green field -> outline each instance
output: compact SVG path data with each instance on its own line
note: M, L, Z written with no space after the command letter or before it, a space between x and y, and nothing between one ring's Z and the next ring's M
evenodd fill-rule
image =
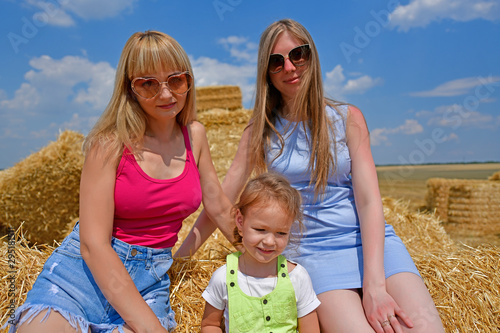
M389 197L406 200L410 202L410 208L417 210L426 210L426 201L425 199L427 190L426 183L427 179L432 178L482 179L486 179L494 173L500 170L500 163L472 163L470 164L446 164L424 165L381 166L377 166L377 171L380 189L382 197ZM474 246L486 243L492 243L496 245L500 245L500 235L490 235L483 237L466 237L450 234L453 239Z

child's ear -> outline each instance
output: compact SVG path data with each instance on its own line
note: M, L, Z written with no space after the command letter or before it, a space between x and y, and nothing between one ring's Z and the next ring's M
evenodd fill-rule
M236 225L238 229L239 234L242 236L243 222L243 216L239 208L238 210L237 208L235 218Z

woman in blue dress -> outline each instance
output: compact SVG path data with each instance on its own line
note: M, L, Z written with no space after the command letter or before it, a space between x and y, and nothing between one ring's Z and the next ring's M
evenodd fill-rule
M385 222L375 166L371 153L368 129L361 111L354 106L335 102L324 97L318 53L310 35L304 27L295 21L286 19L273 23L262 34L259 47L256 96L252 119L243 134L234 160L223 182L223 188L229 198L235 199L252 172L274 171L286 176L303 197L304 222L306 227L298 248L290 248L284 253L287 258L304 266L310 274L314 288L321 302L318 312L322 332L386 332L444 332L436 307L406 248L391 226ZM202 213L176 256L188 255L197 249L209 235L208 218Z

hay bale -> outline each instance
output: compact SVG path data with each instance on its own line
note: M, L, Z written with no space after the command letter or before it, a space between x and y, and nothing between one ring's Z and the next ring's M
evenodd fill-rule
M196 88L196 100L197 110L200 111L208 110L217 108L231 110L242 109L242 96L241 89L237 86L208 86L206 87L200 87Z
M3 173L0 185L0 223L4 228L9 226L17 229L24 220L25 237L29 242L43 244L52 244L54 240L61 241L65 235L67 224L78 217L79 203L79 188L80 176L84 158L81 149L84 135L71 131L65 131L60 134L56 142L53 142L15 165Z
M458 180L454 179L435 178L431 178L426 181L427 191L426 196L427 208L430 210L435 210L437 215L442 221L446 222L448 214L448 202L449 190L450 186Z
M468 247L451 253L425 254L418 254L413 257L417 267L425 282L435 303L446 331L450 333L475 332L488 332L495 333L500 331L500 277L498 273L500 269L500 248L493 246L483 246L476 248ZM427 316L423 312L421 316Z
M397 235L401 238L411 255L435 252L450 251L455 249L455 245L441 224L439 218L434 214L415 212L409 208L410 202L383 197L384 214L386 221L394 227Z
M447 252L425 253L417 253L412 256L430 292L439 312L446 331L451 333L472 332L498 332L500 325L499 311L500 307L500 260L500 248L493 246L485 246L476 248L468 248ZM204 302L201 295L214 271L223 264L225 255L231 251L221 247L215 241L211 244L216 256L205 260L195 259L175 259L169 274L171 278L171 295L172 307L176 314L177 328L175 332L199 332ZM8 259L9 245L5 241L0 247L0 273L3 278L0 293L1 327L9 321L9 305L12 300L16 307L22 304L35 279L53 249L48 246L43 248L29 247L21 232L17 230L15 240L16 276L14 297L8 294L10 286L9 276L12 269L9 265ZM6 328L0 332L7 333Z
M45 262L52 252L54 248L47 245L29 247L28 241L25 236L21 227L16 230L9 228L8 235L3 237L3 241L0 247L0 275L2 278L0 286L0 328L7 324L13 311L25 301L27 293L31 288L42 268ZM6 328L3 332L7 332Z
M435 210L437 215L445 222L444 226L448 232L453 232L456 234L468 236L479 236L500 233L500 183L486 180L446 179L432 178L427 181L427 207L431 210Z
M495 181L499 181L500 179L500 171L498 171L496 172L488 178L488 180Z

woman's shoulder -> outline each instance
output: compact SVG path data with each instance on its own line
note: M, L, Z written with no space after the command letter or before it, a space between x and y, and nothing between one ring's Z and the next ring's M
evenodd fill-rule
M329 102L326 106L326 111L329 116L330 117L335 119L337 118L341 118L345 119L347 116L349 112L350 106L350 104L344 103L336 103Z
M204 125L198 121L196 120L194 120L192 121L186 125L186 128L190 131L194 133L198 133L203 132L203 133L206 131Z

